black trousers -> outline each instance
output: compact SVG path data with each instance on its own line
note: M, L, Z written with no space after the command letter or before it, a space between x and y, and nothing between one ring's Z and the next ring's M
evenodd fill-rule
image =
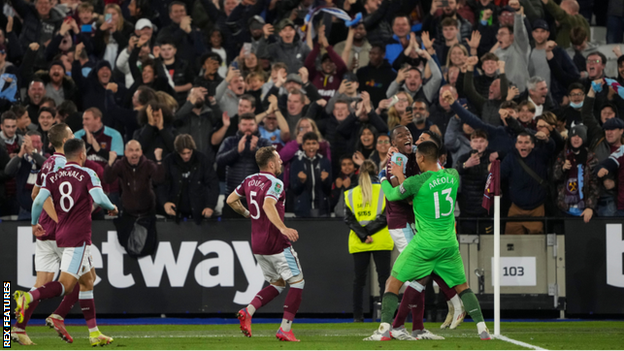
M385 289L385 284L390 275L391 251L387 250L383 251L373 251L356 253L352 254L354 261L354 273L355 273L353 285L353 307L354 319L363 319L363 295L366 282L371 255L372 255L375 262L379 286L382 296Z

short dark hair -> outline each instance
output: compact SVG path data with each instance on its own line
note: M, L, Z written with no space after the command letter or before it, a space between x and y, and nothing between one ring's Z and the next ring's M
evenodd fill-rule
M409 129L406 126L402 125L397 125L391 130L390 135L390 140L393 141L395 139L396 135L396 131L399 129L404 128L408 130L409 133Z
M159 40L157 44L158 46L169 45L174 46L172 47L177 48L177 46L174 39L172 37L168 36Z
M441 27L453 27L458 28L458 25L457 20L451 17L447 17L441 21Z
M515 109L519 106L518 105L515 101L511 100L507 101L505 101L500 105L500 109Z
M429 111L429 105L427 101L421 98L417 98L413 103L412 106L417 103L421 103L425 105L425 108L428 113Z
M250 102L253 109L254 108L256 107L256 98L253 96L249 94L243 94L240 98L240 100L246 100Z
M52 103L52 106L55 107L56 107L56 101L50 97L48 96L44 96L41 98L40 105L40 106L43 105L47 103Z
M186 11L186 4L180 1L173 1L169 4L168 9L168 13L171 13L173 5L179 5L184 7Z
M618 67L622 65L623 62L624 64L624 55L623 55L619 57L617 61L617 65Z
M268 146L260 148L257 152L255 156L256 162L259 168L262 169L266 167L270 161L274 159L275 157L275 152L274 154L275 148L272 146Z
M483 130L477 129L479 130L475 130L470 136L470 140L477 138L483 138L487 140L488 138L487 132L486 132Z
M395 16L392 20L391 26L392 25L393 26L396 20L396 19L401 18L406 18L409 24L410 21L408 16L404 14L399 14Z
M84 150L85 150L85 142L81 139L73 138L75 139L71 139L67 140L63 146L64 153L67 159L73 158L77 156L78 154Z
M572 83L568 88L568 94L569 94L574 90L582 90L584 93L585 91L585 90L583 85L579 83Z
M371 43L371 51L374 48L378 48L381 52L386 53L386 49L385 44L378 42L374 42L376 43Z
M54 118L56 115L56 110L53 108L45 107L41 107L38 112L37 118L38 116L38 119L43 112L47 112L51 114Z
M217 53L213 52L209 52L202 55L200 59L200 64L203 66L208 59L210 58L218 62L220 66L222 63L222 57Z
M513 27L509 25L504 25L499 27L499 31L501 29L506 28L510 34L514 34Z
M481 61L482 63L489 60L495 61L499 61L499 60L498 56L493 53L488 52L481 57Z
M302 138L302 144L306 144L304 143L308 140L313 140L317 142L319 141L318 135L314 132L308 132L304 134Z
M174 148L176 152L180 153L185 149L196 150L196 145L192 136L188 134L180 134L175 138L174 143Z
M243 121L244 120L254 120L255 122L255 115L252 113L243 113L243 114L239 116L239 123Z
M519 137L529 137L530 141L534 144L535 143L534 136L526 132L522 132L518 134L516 140L517 141Z
M426 134L430 136L431 140L430 141L434 142L438 147L439 149L443 144L441 136L431 130L427 130L422 133L422 134Z
M60 115L65 116L67 116L73 114L77 112L77 107L73 101L69 100L64 100L58 107L57 111Z
M63 139L67 138L70 135L67 131L68 125L64 123L60 123L51 127L48 133L48 137L50 142L55 149L56 150L60 150L63 146Z
M27 111L27 110L24 106L20 105L15 105L11 107L10 111L11 111L15 114L17 118L21 118Z
M4 124L5 120L9 119L16 120L17 120L17 116L10 110L3 113L2 112L1 119L1 123Z
M594 51L596 52L592 52L586 57L589 58L591 56L597 55L598 56L601 58L602 64L606 65L607 61L607 59L605 55L599 51Z
M439 148L433 141L426 141L419 144L417 149L417 153L425 156L426 159L430 161L436 161L438 160Z

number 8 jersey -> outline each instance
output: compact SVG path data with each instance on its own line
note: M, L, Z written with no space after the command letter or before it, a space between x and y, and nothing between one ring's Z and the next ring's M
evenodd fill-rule
M56 241L58 247L81 247L84 243L91 245L91 216L93 200L89 193L92 189L101 188L100 180L92 169L80 167L77 163L69 162L63 168L53 173L48 174L44 180L42 188L48 190L51 194L58 218L58 222L56 230Z
M265 199L269 197L277 201L275 206L283 222L285 212L284 205L285 194L283 182L270 173L261 172L248 176L235 190L236 194L247 199L248 208L252 222L252 231L251 235L252 249L253 253L259 255L271 255L283 252L285 248L291 246L289 240L270 221L263 209Z

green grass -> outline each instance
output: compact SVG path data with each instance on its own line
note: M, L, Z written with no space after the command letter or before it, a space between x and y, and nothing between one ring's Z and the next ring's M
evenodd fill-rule
M257 324L253 326L253 338L245 338L240 332L237 325L176 325L100 326L102 332L115 338L114 343L106 347L110 349L255 349L259 350L270 349L376 349L405 349L464 350L517 349L523 348L501 340L481 341L478 337L473 323L465 323L456 330L438 330L439 323L425 323L425 327L435 333L444 336L447 340L433 341L426 340L418 341L365 342L361 339L371 334L379 324L375 323L349 323L331 324L295 324L293 329L300 343L279 342L274 335L279 326L275 324ZM548 349L621 349L624 345L624 322L521 322L517 323L501 323L502 334L510 338ZM89 349L86 327L67 327L74 338L74 344L64 343L54 331L46 327L27 327L28 334L37 345L27 347L14 343L14 349ZM491 322L488 327L493 328Z

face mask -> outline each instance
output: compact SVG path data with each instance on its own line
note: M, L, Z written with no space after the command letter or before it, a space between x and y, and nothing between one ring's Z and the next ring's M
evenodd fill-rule
M573 108L577 109L582 108L584 101L582 101L579 103L570 102L570 106Z

